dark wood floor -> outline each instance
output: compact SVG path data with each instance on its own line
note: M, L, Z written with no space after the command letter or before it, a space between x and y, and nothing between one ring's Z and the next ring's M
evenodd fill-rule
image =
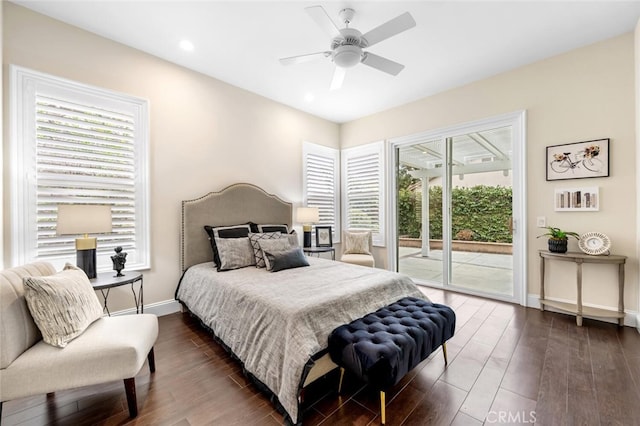
M635 329L585 319L583 327L577 327L573 317L432 289L423 289L432 300L452 306L457 314L457 332L448 344L449 366L445 368L441 349L413 370L387 395L387 425L479 425L484 423L558 425L640 425L640 336ZM155 348L157 371L151 376L146 365L137 377L139 417L129 420L122 382L117 382L12 401L4 403L2 424L55 425L281 425L283 419L266 397L244 378L237 363L187 314L174 314L160 318L160 335ZM308 409L304 418L304 425L359 425L380 424L378 394L347 375L343 395L336 395L337 375L331 374L310 388L307 394Z

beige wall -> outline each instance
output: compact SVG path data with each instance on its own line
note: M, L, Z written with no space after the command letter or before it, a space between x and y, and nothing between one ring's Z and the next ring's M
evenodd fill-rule
M638 273L636 157L634 102L634 37L631 33L608 40L408 104L371 116L341 125L341 147L350 147L374 141L407 135L520 110L527 110L527 208L528 294L539 294L539 268L537 250L545 248L546 239L535 239L541 232L535 225L535 216L546 216L548 224L577 232L600 231L612 238L612 252L628 256L625 304L631 310L638 310ZM545 146L589 140L598 138L611 138L611 174L609 178L547 182L545 178ZM566 186L599 186L602 203L601 211L588 213L554 212L552 203L554 188ZM617 307L617 290L614 267L593 268L585 265L585 302ZM574 265L555 265L551 267L555 284L551 296L570 298L575 291ZM386 250L376 250L376 264L387 263ZM575 240L570 242L570 250L578 250Z
M145 272L145 304L171 300L180 276L178 256L181 200L193 198L236 182L252 183L295 203L302 202L302 179L301 147L303 139L337 148L339 143L339 126L149 55L46 17L10 3L4 2L4 37L3 50L4 88L7 94L7 70L10 63L53 75L148 99L150 103L151 251L152 270ZM132 307L130 289L117 287L109 299L112 311ZM4 232L8 238L9 217L5 217ZM4 197L4 212L8 211L8 198ZM9 253L9 240L5 238L5 253ZM8 141L8 129L5 125L4 141ZM8 165L5 160L3 169L6 177ZM7 107L5 102L5 124L8 118Z
M635 112L636 132L636 195L640 188L640 173L637 172L640 168L640 19L636 26L634 34L635 36L635 41L634 45L635 49L635 93L636 99ZM636 201L636 235L637 253L640 254L640 195ZM640 290L638 290L638 313L636 316L636 327L640 333ZM640 289L640 278L639 276L636 282Z

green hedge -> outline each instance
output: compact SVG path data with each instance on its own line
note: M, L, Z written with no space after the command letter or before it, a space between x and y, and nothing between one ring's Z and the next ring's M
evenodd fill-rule
M511 243L513 239L508 226L512 211L512 188L479 185L471 188L453 188L452 193L452 239L471 239L475 241ZM402 187L398 193L399 235L420 238L421 222L420 216L421 204L420 196L415 192ZM434 186L429 188L430 234L430 239L442 239L442 187Z

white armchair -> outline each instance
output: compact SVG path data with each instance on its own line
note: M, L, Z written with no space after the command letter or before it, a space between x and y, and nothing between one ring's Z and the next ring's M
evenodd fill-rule
M369 267L375 267L375 261L372 252L373 243L372 242L372 232L368 230L361 230L351 229L343 232L343 249L341 259L342 262Z

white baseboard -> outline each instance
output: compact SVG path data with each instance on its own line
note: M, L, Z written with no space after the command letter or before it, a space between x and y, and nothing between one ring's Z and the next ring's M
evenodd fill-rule
M640 333L640 312L625 310L624 325L631 327L636 327ZM539 295L535 294L529 294L527 298L527 305L528 307L540 309ZM612 323L617 323L617 318L610 318L594 317L586 315L582 317ZM567 303L575 303L575 300L571 300L555 298L548 298L548 300ZM611 309L611 307L586 303L583 305L595 308L607 309ZM569 314L566 312L546 305L545 310L555 312Z
M144 313L151 313L160 316L168 315L182 310L180 303L176 300L170 299L172 300L167 300L150 304L144 304ZM132 314L136 314L136 308L132 308L110 313L113 316L125 315Z

